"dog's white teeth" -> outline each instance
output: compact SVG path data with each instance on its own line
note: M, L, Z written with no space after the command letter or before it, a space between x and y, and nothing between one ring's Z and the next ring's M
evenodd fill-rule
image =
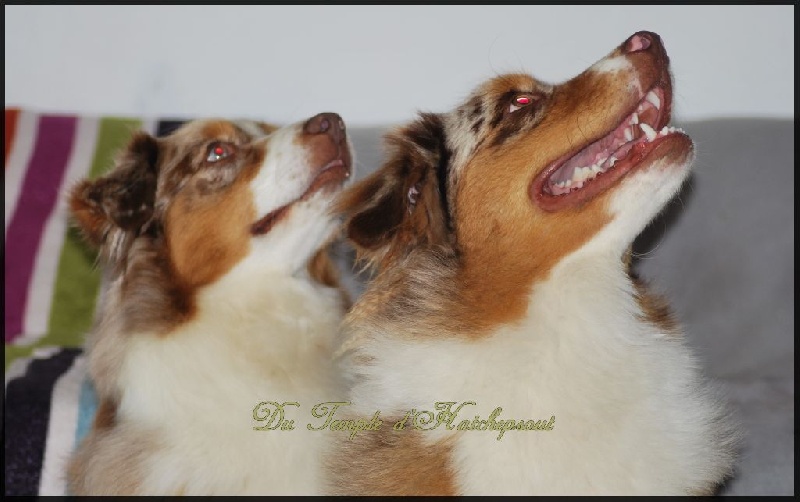
M642 130L645 134L647 139L647 141L652 141L656 138L657 134L655 130L652 127L645 123L638 124Z
M606 161L604 160L590 166L578 167L574 169L572 177L567 183L567 185L579 183L578 187L582 186L583 182L591 180L595 178L597 174L603 172L602 166L600 165Z
M659 132L660 135L664 135L669 133L670 132L669 127L665 126L664 126Z
M613 167L617 161L616 157L612 156L609 160L609 167Z
M657 94L656 95L654 91L649 91L647 95L646 96L646 100L652 104L656 109L660 109L660 105L661 105L660 99Z
M626 128L624 132L624 136L626 141L628 142L633 140L633 134L630 128Z
M632 116L631 115L630 123L631 125L635 125L639 123L639 120L638 113L634 112Z

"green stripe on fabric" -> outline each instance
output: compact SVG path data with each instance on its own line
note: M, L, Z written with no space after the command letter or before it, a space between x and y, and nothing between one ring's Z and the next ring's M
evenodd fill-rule
M30 355L36 347L44 346L81 347L92 324L94 310L101 279L101 272L96 265L97 253L86 244L77 229L70 225L67 230L57 269L57 275L48 325L47 334L32 345L24 346L5 346L5 363L6 369L13 359ZM100 119L97 142L91 167L87 176L94 178L106 172L111 167L116 153L128 143L133 132L141 127L142 122L138 120L110 117Z
M81 346L85 334L91 326L95 303L100 283L100 270L95 267L96 259L96 252L87 246L75 227L69 226L60 258L48 329L49 334L58 337L57 344L61 346ZM108 171L117 152L127 144L133 131L142 126L141 122L129 119L105 118L100 121L97 144L89 177L94 178Z

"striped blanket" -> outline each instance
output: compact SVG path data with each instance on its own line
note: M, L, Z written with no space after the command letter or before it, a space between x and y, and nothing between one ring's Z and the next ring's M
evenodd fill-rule
M86 376L86 366L81 347L92 322L95 304L101 284L101 276L96 264L96 253L86 247L79 234L69 221L66 198L67 190L83 177L95 177L110 168L114 153L124 146L134 130L141 129L160 136L171 132L184 121L45 114L33 111L7 108L5 112L5 371L4 427L6 495L65 495L63 468L68 455L85 432L94 412L94 394Z
M14 359L30 355L35 348L45 346L78 347L91 324L101 276L95 265L96 254L86 247L76 229L69 224L66 199L67 190L83 177L95 177L109 169L114 153L126 144L132 131L140 129L159 135L169 133L183 121L172 120L143 120L130 118L51 115L16 109L5 109L5 364L6 370Z

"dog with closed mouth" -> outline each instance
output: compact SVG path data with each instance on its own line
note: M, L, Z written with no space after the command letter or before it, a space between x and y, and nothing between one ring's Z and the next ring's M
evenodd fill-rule
M481 84L454 110L441 114L427 113L387 134L387 161L376 171L346 191L337 204L345 219L345 233L374 275L343 323L339 360L349 391L351 416L368 416L379 409L385 420L382 430L340 441L328 463L333 472L332 493L387 494L710 494L733 472L738 433L719 390L704 377L664 299L651 293L630 269L632 241L680 190L694 160L694 144L684 131L670 127L673 93L668 56L658 34L639 31L581 74L555 86L525 74L503 74Z
M327 247L338 234L340 220L330 211L332 202L351 176L353 150L340 115L323 112L305 121L279 127L260 122L206 119L188 122L163 139L137 132L106 175L78 183L70 193L71 214L89 242L98 247L107 285L100 299L95 324L88 338L89 367L99 402L92 428L69 461L67 476L70 494L156 495L318 494L323 473L320 461L327 436L299 427L277 430L265 420L284 402L305 404L336 399L338 389L331 362L333 338L349 302ZM286 404L286 424L297 407Z

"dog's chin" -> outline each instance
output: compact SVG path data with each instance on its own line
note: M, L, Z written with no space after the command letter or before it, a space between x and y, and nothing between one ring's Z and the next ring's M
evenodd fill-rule
M324 199L332 199L343 189L350 177L351 172L349 164L340 159L334 159L324 166L313 179L305 191L289 203L271 211L259 219L251 225L250 233L254 236L266 235L279 222L284 219L293 207L311 200Z

